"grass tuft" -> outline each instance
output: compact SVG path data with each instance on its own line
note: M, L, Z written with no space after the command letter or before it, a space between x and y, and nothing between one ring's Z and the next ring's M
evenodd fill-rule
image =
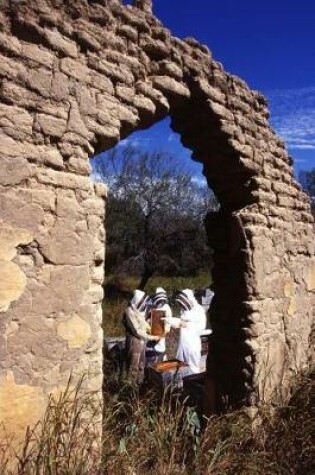
M104 385L103 426L102 440L99 431L100 406L93 395L84 394L80 384L72 390L70 385L57 399L50 400L43 420L32 430L27 431L23 448L19 454L15 453L15 468L10 468L13 462L8 463L10 448L9 443L0 445L0 475L143 475L149 473L153 475L229 475L310 475L315 473L315 420L314 416L315 380L315 370L306 375L302 375L288 405L277 409L269 407L260 408L253 419L250 412L246 409L221 416L213 416L206 420L202 432L200 428L200 421L194 408L188 406L182 397L168 390L161 396L144 388L139 388L126 381L119 385L114 377L109 378Z

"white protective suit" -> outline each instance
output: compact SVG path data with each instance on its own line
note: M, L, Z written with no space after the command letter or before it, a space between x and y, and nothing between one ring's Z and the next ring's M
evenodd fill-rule
M150 340L156 341L157 338L147 333L148 326L145 320L146 308L148 299L145 295L145 293L139 290L135 290L133 297L124 313L123 321L126 331L126 362L127 374L137 380L138 383L142 383L144 378L145 358L145 350L146 342Z
M165 329L167 334L170 329L170 325L167 324L168 321L171 321L172 317L172 311L167 301L167 295L165 291L162 287L157 287L151 302L151 307L165 312ZM166 349L165 341L165 337L159 340L154 346L154 350L159 353L165 353Z
M193 293L189 288L180 293L185 294L188 304L185 309L183 307L179 318L172 317L170 322L173 327L180 328L180 333L178 347L176 357L179 360L188 363L191 373L200 373L201 351L201 345L200 332L206 328L206 315L204 309L196 300Z
M170 304L165 303L164 305L158 306L156 308L165 312L166 320L167 321L172 318L172 311L169 305ZM163 353L166 351L165 338L166 337L163 337L156 343L154 347L155 351L160 352L158 353ZM166 324L166 332L170 331L169 330Z

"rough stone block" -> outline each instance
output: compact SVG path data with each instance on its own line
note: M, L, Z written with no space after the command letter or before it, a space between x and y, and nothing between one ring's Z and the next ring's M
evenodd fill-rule
M103 183L95 183L94 186L96 195L99 197L106 198L108 193L108 187Z
M62 73L56 72L55 72L52 78L51 87L51 94L54 99L58 101L63 101L68 99L70 90L69 89L69 79L67 75Z
M127 103L132 104L134 103L135 92L134 88L122 86L123 85L117 85L116 88L116 93L117 97Z
M44 212L41 206L37 203L30 200L25 203L25 194L21 192L23 188L14 187L8 189L5 194L0 194L0 218L4 221L15 227L25 229L31 232L35 235L43 224L44 220Z
M36 45L32 44L24 44L22 45L21 56L22 56L32 61L48 68L52 68L54 57L55 56L48 51L43 49Z
M154 87L161 91L167 95L176 96L180 96L186 98L190 98L190 92L188 88L183 84L177 81L173 78L166 76L156 76L152 79Z
M156 106L152 100L147 98L144 96L140 95L136 95L133 100L133 104L139 112L140 115L145 115L154 116L154 115L156 111Z
M11 185L16 185L25 183L26 179L32 176L32 169L29 163L25 159L21 158L11 158L1 158L0 163L0 185L5 186Z
M96 89L96 90L100 91L109 95L113 95L114 93L114 88L113 83L110 78L108 78L105 76L99 73L93 71L93 74L91 74L88 82L89 86Z
M172 61L168 60L164 60L164 61L158 63L159 69L159 73L164 76L168 76L172 77L176 79L182 80L183 76L183 72L181 68L175 63Z
M185 69L189 71L190 75L194 76L198 76L200 75L200 71L202 68L202 64L200 64L200 61L198 61L189 56L185 57L184 58L184 63Z
M209 99L208 103L212 111L221 118L232 122L234 121L234 117L232 112L228 109L222 105Z
M81 84L76 84L76 97L80 112L83 116L88 115L94 116L97 115L98 109L97 110L96 96L97 92L96 90Z
M36 120L39 127L43 134L49 136L61 138L66 131L67 127L67 121L63 119L57 118L56 117L44 114L38 114Z
M63 37L58 31L45 28L44 35L46 39L50 45L52 49L60 52L66 56L69 56L73 58L77 58L78 54L77 47L75 43Z
M0 77L2 78L6 78L10 80L12 80L16 78L20 73L20 71L24 72L25 67L13 59L11 58L7 58L6 56L0 55L1 68L0 69Z
M21 50L21 45L18 39L12 36L7 35L1 32L0 33L0 49L13 55L19 56L18 55L20 54Z
M46 153L41 154L40 150L39 153L42 157L44 163L49 166L56 169L63 169L64 165L63 158L59 151L55 149L56 150L51 150L46 152Z
M157 111L162 110L165 114L170 110L170 106L168 101L164 95L158 90L153 88L151 84L144 82L140 81L136 83L136 88L139 93L140 93L145 97L149 98L155 104Z
M104 295L104 291L102 285L92 284L87 293L85 294L83 303L86 304L96 304L102 302Z
M140 40L140 46L141 44L143 50L149 57L150 58L154 60L160 60L165 58L169 56L170 50L170 45L160 40L153 40L149 37L145 37Z
M212 87L206 79L198 79L197 82L198 83L200 88L204 93L208 97L213 100L222 104L225 104L226 100L226 95L218 88Z
M139 10L135 10L126 8L122 9L121 9L118 14L126 23L131 25L138 29L138 31L142 32L145 31L150 31L150 27L146 19L146 16Z
M88 64L91 68L95 68L95 69L111 79L116 82L118 81L127 84L134 84L134 77L131 71L127 65L118 65L105 60L100 60L98 57L92 56L88 60Z
M39 181L44 184L53 185L57 187L63 188L76 189L82 190L89 191L93 190L92 184L89 178L76 176L75 174L59 172L59 171L39 169L36 173Z
M22 138L25 139L27 135L32 135L33 116L22 108L0 104L0 127L2 128L3 132L9 135L15 131L19 132L18 136L22 134ZM14 138L18 138L16 134Z
M247 103L243 101L238 98L231 95L228 99L229 103L229 106L233 109L239 110L246 114L249 114L251 111L251 106Z
M121 104L115 103L112 101L108 101L106 104L106 109L109 114L114 118L116 118L123 122L125 122L133 126L135 126L139 120L137 112L134 108L128 107L125 106Z
M248 145L241 144L241 143L234 139L229 139L229 142L232 146L241 156L251 158L249 159L253 159L254 157L254 150L252 146Z
M62 58L60 66L61 72L65 73L65 74L78 80L78 81L82 81L83 83L87 82L89 78L90 72L89 68L83 64L71 58Z
M87 128L80 114L80 112L77 104L76 101L72 100L71 102L70 100L70 109L68 122L67 127L67 131L69 132L73 132L80 135L85 138L90 139L93 137Z
M121 25L118 29L117 31L120 35L130 39L134 41L137 41L138 39L138 32L136 29L129 25Z
M102 218L104 215L104 204L103 200L92 198L85 200L82 205L82 207L86 214L97 215L101 216Z
M102 265L98 265L100 266L95 267L92 276L92 281L100 285L102 285L104 281L104 269Z
M75 222L68 219L57 219L53 227L49 229L49 234L43 236L39 238L40 247L42 253L49 262L58 265L83 265L88 263L92 260L93 238L88 232L82 233L75 232Z
M44 97L49 97L51 88L52 75L51 71L44 69L40 69L38 70L30 70L24 77L24 74L20 74L22 82L24 80L28 88L38 93Z
M94 132L97 138L97 149L99 153L106 150L115 144L119 140L120 134L120 123L117 124L117 126L113 126L109 125L111 123L107 120L108 115L103 121L102 116L99 115L98 119L101 124L93 120L94 119L87 118L86 123L87 121L87 126L90 130Z
M80 175L90 175L91 171L91 167L87 159L83 159L79 157L71 156L68 162L68 170L71 172L77 173Z
M91 35L85 31L81 30L79 30L75 32L76 39L77 38L79 43L85 48L92 51L99 51L102 47L100 43Z

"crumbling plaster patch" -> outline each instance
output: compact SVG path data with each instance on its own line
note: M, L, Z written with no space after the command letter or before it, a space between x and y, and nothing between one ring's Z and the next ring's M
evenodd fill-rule
M305 280L307 289L314 292L315 290L315 259L313 259L309 266L307 268L306 276Z
M13 371L9 371L4 376L0 377L0 419L2 423L0 426L0 437L3 441L7 435L10 441L11 436L16 440L23 438L26 428L33 425L35 421L39 420L42 416L45 408L46 401L42 388L29 385L16 384Z
M23 292L25 288L26 284L26 278L17 265L11 262L0 261L0 266L1 270L0 275L0 313L8 310L11 303L19 299Z
M59 323L57 327L57 332L59 336L68 342L69 348L80 348L87 343L91 335L91 329L88 323L77 315L71 316L71 318L64 322Z
M5 261L11 261L15 256L17 251L16 248L19 245L24 245L28 244L32 241L33 237L31 233L24 229L11 227L10 224L0 221L0 260Z
M18 265L12 262L17 252L16 247L19 245L25 245L30 243L33 238L32 234L27 230L19 228L15 228L2 221L0 223L0 312L6 312L12 302L18 300L24 291L26 284L26 279L25 275L18 266Z

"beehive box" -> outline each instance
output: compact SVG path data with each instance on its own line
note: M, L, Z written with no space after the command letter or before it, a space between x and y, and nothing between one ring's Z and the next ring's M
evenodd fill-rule
M151 384L155 385L161 388L171 385L175 387L182 387L182 381L183 377L188 375L190 371L188 364L180 361L176 359L171 359L173 360L169 360L157 363L153 363L146 368L146 376L148 380Z
M164 337L165 335L165 325L164 320L161 319L165 316L165 312L162 310L152 309L150 313L151 313L151 334L155 336Z

